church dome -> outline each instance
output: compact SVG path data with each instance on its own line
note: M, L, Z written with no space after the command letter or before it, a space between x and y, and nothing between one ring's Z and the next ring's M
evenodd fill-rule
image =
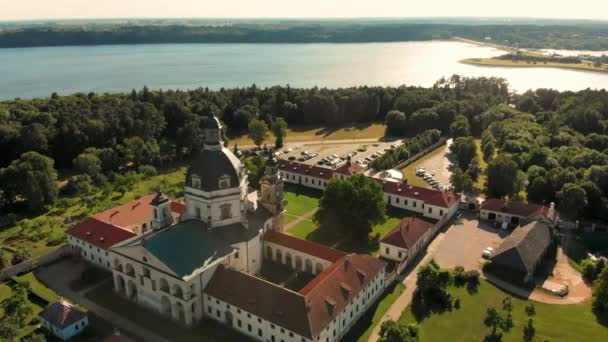
M240 171L242 167L241 161L227 148L223 148L215 150L205 149L199 153L192 163L188 170L186 178L186 186L199 189L208 192L222 189L239 187L240 181Z

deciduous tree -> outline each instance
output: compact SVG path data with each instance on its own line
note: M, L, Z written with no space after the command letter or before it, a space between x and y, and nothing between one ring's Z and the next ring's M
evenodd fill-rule
M255 145L259 148L264 141L268 138L268 130L269 132L268 125L263 120L257 119L252 119L248 125L248 135L253 141Z

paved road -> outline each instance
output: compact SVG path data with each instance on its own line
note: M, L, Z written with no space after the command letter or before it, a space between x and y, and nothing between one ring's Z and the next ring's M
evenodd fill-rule
M78 276L84 268L83 262L72 259L65 259L48 266L42 267L38 270L37 275L43 283L65 298L86 308L110 323L119 329L135 336L142 341L159 342L170 342L145 328L119 315L112 311L106 309L89 300L84 294L89 291L104 284L104 282L94 286L78 291L74 291L70 288L69 283Z

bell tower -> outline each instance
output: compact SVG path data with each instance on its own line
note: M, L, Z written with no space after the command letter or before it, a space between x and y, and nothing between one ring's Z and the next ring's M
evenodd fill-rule
M222 135L222 126L218 118L213 114L215 113L210 113L206 123L205 129L205 133L204 150L221 150L223 146Z
M261 205L273 215L273 230L282 231L284 225L283 221L284 207L284 198L283 187L284 189L283 181L280 176L278 168L278 162L274 157L270 157L266 162L264 175L260 181L261 191L261 196L258 202Z
M156 195L150 203L153 208L153 215L152 226L154 230L158 230L167 227L173 223L173 218L171 212L171 201L162 192L158 191Z

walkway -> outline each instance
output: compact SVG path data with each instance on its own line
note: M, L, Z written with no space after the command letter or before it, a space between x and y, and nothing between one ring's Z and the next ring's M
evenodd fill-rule
M301 222L305 220L310 220L314 215L317 212L318 208L315 208L307 212L300 216L293 215L289 215L294 216L297 218L292 221L286 224L285 223L284 229L287 234L289 234L288 231L291 228L295 226Z
M401 281L405 286L405 290L395 302L389 308L379 322L375 326L369 339L370 342L374 342L378 341L380 329L383 322L390 320L398 320L403 312L412 301L414 292L416 288L418 268L427 263L433 258L445 236L445 231L441 231L428 247L426 255L411 269L405 273L398 276L398 281Z
M70 277L70 275L78 276L82 273L77 270L82 270L85 266L73 259L68 258L47 266L39 268L37 275L42 282L55 291L63 297L86 308L90 311L99 316L121 330L129 333L144 341L157 342L170 342L163 338L141 326L115 313L104 308L89 300L84 294L98 286L103 285L105 281L97 285L78 291L73 291L69 285L74 276Z

